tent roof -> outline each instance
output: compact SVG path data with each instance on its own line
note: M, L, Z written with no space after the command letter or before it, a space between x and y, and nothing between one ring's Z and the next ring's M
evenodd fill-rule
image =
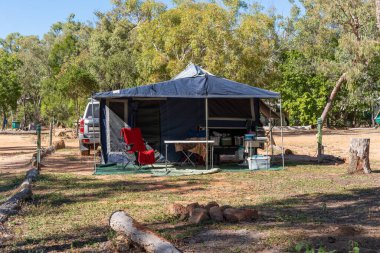
M280 94L278 93L258 88L219 77L212 75L198 66L191 63L189 66L172 80L126 89L97 93L93 96L95 99L110 98L126 98L130 97L147 98L279 98Z

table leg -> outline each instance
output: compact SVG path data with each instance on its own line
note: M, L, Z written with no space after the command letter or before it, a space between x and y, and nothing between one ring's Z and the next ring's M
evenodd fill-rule
M211 169L213 169L213 163L214 165L213 159L214 151L214 147L215 146L211 145Z
M165 144L165 169L167 172L167 160L168 162L167 157L167 152L168 144Z
M182 150L182 154L183 153L185 157L185 162L184 160L181 164L181 166L186 163L187 163L187 160L194 168L195 166L195 165L192 161L190 157L194 154L190 152L190 155L187 155L186 151Z

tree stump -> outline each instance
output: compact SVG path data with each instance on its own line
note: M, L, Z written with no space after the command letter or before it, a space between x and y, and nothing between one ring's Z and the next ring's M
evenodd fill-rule
M363 170L365 174L371 173L369 158L370 139L356 138L352 138L351 141L349 151L349 162L348 173L352 174Z
M115 211L111 216L109 222L111 228L117 232L122 233L128 237L131 241L131 242L136 244L147 252L150 253L182 253L173 245L170 242L144 227L123 211Z

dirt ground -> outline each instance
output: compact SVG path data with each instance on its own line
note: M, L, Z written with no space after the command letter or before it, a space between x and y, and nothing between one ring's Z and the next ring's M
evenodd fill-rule
M323 133L324 154L330 155L345 159L348 159L348 152L350 140L353 138L371 138L370 155L371 166L377 167L380 163L380 129L366 128L361 129L335 130L325 129ZM75 139L65 139L66 149L65 149L46 159L44 163L45 167L44 170L51 172L68 172L77 173L83 175L91 175L93 172L93 166L94 160L93 153L88 157L79 156L78 149L78 141ZM285 162L295 162L298 160L303 160L304 157L311 158L316 157L316 131L310 130L312 131L304 131L284 132L283 137L284 148L289 149L293 152L295 156L286 156ZM279 133L275 133L274 138L277 145L281 146L281 138ZM94 158L99 160L99 157Z
M9 173L16 173L21 172L27 169L33 154L36 150L36 139L34 135L0 135L0 174Z
M36 135L0 135L0 173L16 173L27 170L32 155L36 150ZM325 154L331 155L347 159L349 144L352 138L371 138L370 157L373 166L377 166L380 162L380 129L367 129L333 130L325 129L323 133L323 144L325 147ZM93 173L93 164L94 158L92 154L88 157L78 155L78 139L65 139L66 148L55 154L44 161L45 170L51 172L70 172L85 175L89 175ZM293 132L284 132L283 142L286 149L290 149L296 156L316 157L316 131L295 131ZM277 145L281 145L281 139L278 132L273 136ZM46 147L48 144L48 137L46 132L43 136L42 145ZM60 138L55 136L53 140L57 140ZM286 157L290 159L295 159L292 157Z
M74 247L82 252L96 251L101 253L112 236L107 227L108 217L113 210L125 209L134 217L173 242L186 252L296 252L297 247L304 253L307 245L311 245L317 249L321 247L338 252L349 252L357 243L360 247L360 252L379 252L380 246L380 211L379 207L380 181L380 129L353 129L349 130L325 130L323 140L326 154L347 159L350 138L371 138L370 156L373 172L370 176L364 175L347 176L346 171L347 163L332 165L299 164L289 163L300 158L313 158L315 154L316 131L284 132L284 147L291 150L295 155L286 157L287 169L283 171L267 171L251 173L219 173L207 176L154 178L144 175L131 176L127 175L93 176L93 156L85 157L80 156L78 150L78 141L74 139L65 139L66 147L45 159L41 177L35 187L36 199L22 210L20 214L9 221L10 228L15 234L15 240L3 248L5 252L56 251L68 251ZM241 207L252 207L258 209L261 217L257 222L237 224L207 224L203 226L195 226L174 220L166 215L168 205L173 202L186 204L197 201L203 203L210 201ZM33 136L0 136L1 178L6 174L17 176L20 170L15 161L27 163L31 156L35 140ZM0 194L7 194L6 189L16 185L12 183L6 187L0 187ZM276 144L281 145L281 138L277 133L275 137Z
M370 149L370 160L377 163L380 159L380 129L368 128L356 128L358 129L340 130L323 129L323 139L324 153L330 155L347 158L350 140L353 138L371 138ZM305 155L313 157L316 156L316 131L297 131L293 132L289 131L284 133L284 147L290 149L297 155ZM281 139L278 133L276 133L275 138L277 145L281 145Z

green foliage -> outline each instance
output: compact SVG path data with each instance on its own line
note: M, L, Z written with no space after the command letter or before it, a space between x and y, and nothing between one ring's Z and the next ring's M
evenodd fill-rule
M252 14L244 14L239 21L235 19L235 14L215 3L203 3L185 2L177 7L167 11L151 21L143 22L136 33L137 45L135 52L137 68L139 75L138 83L148 83L160 81L171 78L181 71L189 62L197 63L213 73L242 82L263 87L274 79L273 62L273 57L276 47L275 19L265 14L252 10Z
M15 110L17 106L17 101L21 94L21 87L19 81L17 77L17 70L20 66L21 62L17 58L15 55L11 54L0 48L0 110L5 114L9 110Z
M321 114L323 110L329 90L326 88L329 87L327 78L318 73L312 66L306 57L300 53L295 51L290 51L285 54L283 63L280 67L282 75L282 80L279 90L281 93L285 103L283 105L289 116L290 123L295 125L316 124L317 119Z
M57 85L58 87L58 91L64 95L66 95L66 98L72 99L74 101L76 109L76 116L80 117L82 112L81 113L81 108L79 104L79 99L85 100L87 96L97 90L97 83L93 76L87 71L83 68L76 65L72 64L63 69L58 77L58 81Z
M265 13L259 4L237 0L207 1L175 0L173 7L169 8L162 2L151 0L112 0L113 8L105 13L97 12L95 25L84 24L75 20L75 15L71 14L66 21L53 24L42 40L35 36L23 36L15 32L0 41L0 46L6 54L20 61L6 79L13 84L15 97L11 103L0 97L0 103L8 105L4 110L15 109L15 102L21 96L22 109L13 113L27 121L51 121L53 117L61 124L67 124L76 120L92 92L124 88L171 79L192 61L214 74L251 85L280 91L291 124L315 124L323 109L330 93L336 82L343 73L347 73L347 82L341 87L328 118L329 123L335 125L369 125L374 98L380 97L380 50L378 44L379 32L376 26L375 1L357 0L306 0L294 1L290 17L282 17L272 12Z

